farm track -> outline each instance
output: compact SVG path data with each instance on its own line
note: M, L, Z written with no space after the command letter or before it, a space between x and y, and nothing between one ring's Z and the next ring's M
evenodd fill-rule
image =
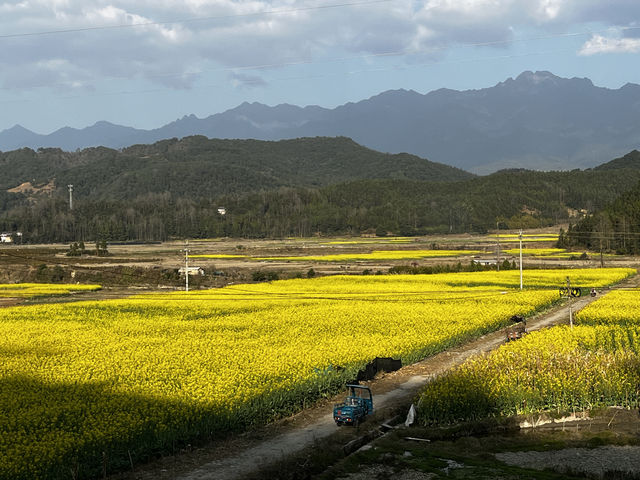
M346 427L338 429L332 420L332 404L342 399L343 393L298 414L255 431L244 434L224 442L215 442L206 446L165 458L126 474L118 475L117 478L142 480L159 479L204 480L232 480L244 478L251 474L314 445L318 440L332 439L342 445L374 429L400 408L408 407L419 390L431 380L463 362L473 355L491 351L505 342L506 329L502 329L414 364L406 366L396 372L384 374L368 383L374 393L375 416L356 429ZM565 303L527 320L527 330L532 331L563 323L568 323L569 305ZM572 301L572 308L574 313L586 306L598 297L583 297ZM640 285L640 277L636 275L620 283L617 288L636 287ZM605 295L609 289L604 289L600 296Z

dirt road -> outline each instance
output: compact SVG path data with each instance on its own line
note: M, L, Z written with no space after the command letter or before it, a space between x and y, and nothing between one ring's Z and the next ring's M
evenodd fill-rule
M344 443L362 433L352 428L337 429L332 419L331 404L344 396L340 395L290 418L266 427L262 431L247 434L221 445L217 444L165 459L159 464L149 466L125 477L138 479L225 480L240 479L257 470L313 445L317 440L335 436L337 441ZM401 406L409 405L416 394L426 383L474 355L495 349L505 342L505 329L482 336L473 341L403 368L399 371L387 374L368 383L375 395L376 417L362 426L374 427L386 419L385 415ZM527 320L527 330L532 331L569 321L569 305L565 304ZM590 296L572 300L571 308L574 313L583 308L596 298ZM637 286L640 280L637 276L625 281L620 287Z

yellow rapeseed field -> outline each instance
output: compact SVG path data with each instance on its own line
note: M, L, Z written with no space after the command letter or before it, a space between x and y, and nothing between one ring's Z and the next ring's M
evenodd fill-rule
M198 254L190 255L190 258L207 258L211 259L244 258L247 260L264 261L296 261L341 262L366 261L403 260L426 258L469 256L480 253L479 251L465 250L379 250L368 253L353 253L303 256L285 256L263 257L245 257L241 255L209 254Z
M396 260L405 260L427 258L452 257L468 256L477 254L481 252L474 250L376 250L369 253L351 253L322 255L300 256L256 257L255 260L272 261L308 261L331 262L375 261Z
M361 238L339 239L331 241L320 243L323 245L342 245L365 244L388 243L408 243L416 241L416 237L376 237L374 238Z
M640 325L640 290L636 289L626 289L613 291L597 301L589 305L589 307L578 313L575 320L582 325L614 325L618 326L631 325Z
M523 242L548 242L557 241L559 237L558 234L523 234L522 237ZM519 241L520 237L518 234L501 234L497 236L493 236L493 238L498 238L510 242Z
M47 296L64 295L76 292L94 291L103 288L99 285L62 284L21 283L14 284L0 284L0 297L7 297L26 298L42 296Z
M15 479L87 477L108 470L123 468L153 452L166 451L187 442L211 438L296 411L317 398L336 392L366 363L377 356L391 356L412 362L507 324L511 315L531 313L559 299L557 287L563 284L568 271L537 271L525 272L525 291L519 291L519 272L482 272L430 275L343 276L281 281L266 284L236 285L214 290L133 297L126 299L4 308L0 323L0 409L0 479ZM630 269L570 270L573 285L600 286L615 282L632 273Z
M559 326L530 333L521 340L501 347L492 353L472 359L453 371L428 385L420 395L419 414L423 423L439 423L482 418L487 416L520 414L543 411L565 412L607 406L638 407L640 403L640 290L612 291L577 314L575 327Z
M522 251L523 255L545 257L565 258L574 257L579 257L584 252L572 252L565 249L555 248L523 248ZM518 256L520 252L520 248L515 248L513 249L508 249L503 251L505 254Z

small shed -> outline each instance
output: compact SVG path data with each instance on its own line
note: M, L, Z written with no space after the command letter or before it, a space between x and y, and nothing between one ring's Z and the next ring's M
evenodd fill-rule
M497 264L497 260L495 259L472 259L473 263L480 265L485 265L483 266L490 265L495 265Z
M195 266L191 267L192 266L188 267L188 274L191 276L197 275L204 276L204 268ZM185 267L181 267L178 271L180 275L185 275Z

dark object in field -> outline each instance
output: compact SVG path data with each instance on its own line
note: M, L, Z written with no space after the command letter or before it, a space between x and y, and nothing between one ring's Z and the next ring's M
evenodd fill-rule
M399 359L394 359L390 357L377 357L365 366L365 368L359 371L357 377L357 381L365 381L373 379L378 372L391 372L399 370L402 366L402 361Z
M527 333L526 328L526 319L521 315L514 315L509 319L514 325L507 330L506 335L506 342L518 340L523 337Z

